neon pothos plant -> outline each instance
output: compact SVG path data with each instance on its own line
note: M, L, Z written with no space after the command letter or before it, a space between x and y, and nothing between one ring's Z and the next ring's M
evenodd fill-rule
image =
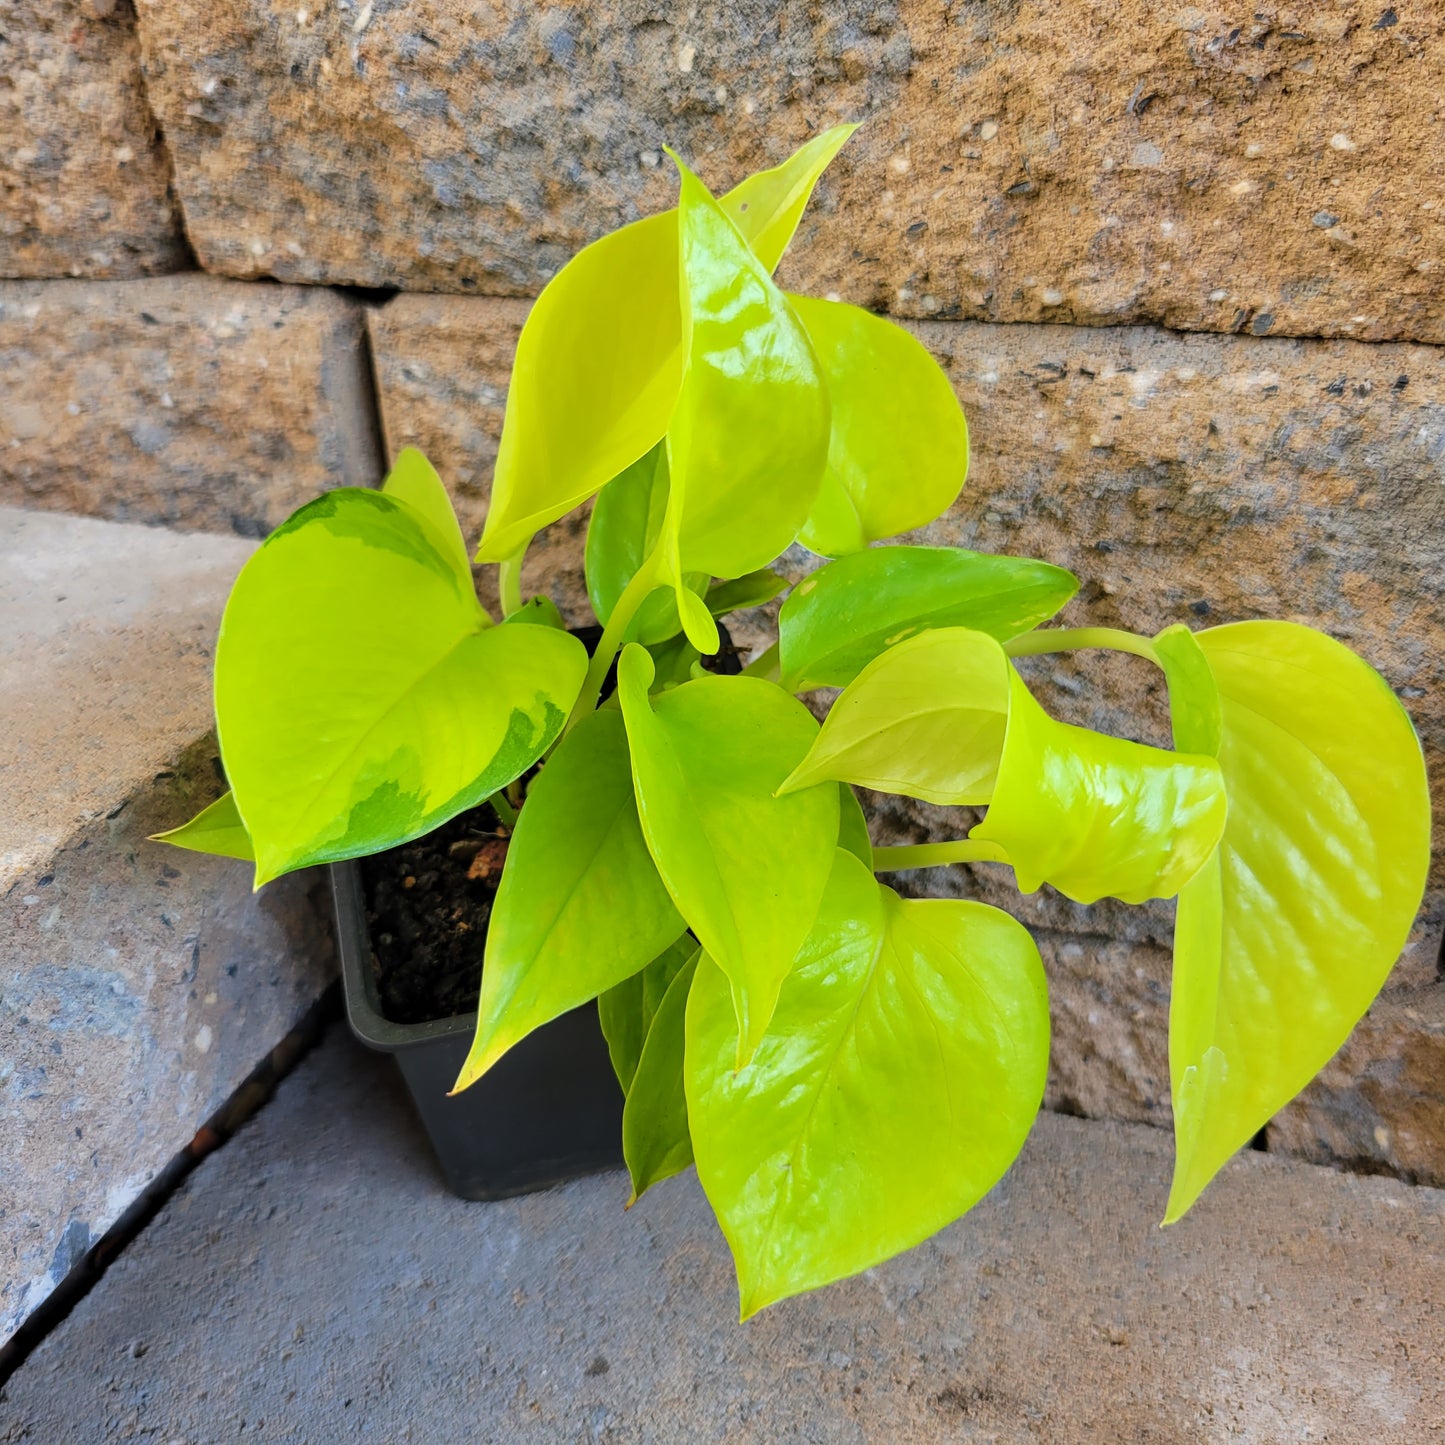
M479 561L500 566L501 624L480 606L462 534L439 478L416 451L403 452L381 490L336 489L301 509L262 545L238 578L223 620L214 669L219 741L233 791L167 840L255 861L257 886L291 869L390 848L489 798L514 827L485 950L476 1038L456 1087L465 1089L531 1030L595 997L626 1100L622 1140L636 1195L694 1162L738 1264L742 1314L873 1265L960 1217L997 1181L1019 1151L1042 1099L1049 1041L1045 976L1030 935L1006 913L973 901L902 899L875 874L971 861L1011 867L1026 893L1046 882L1073 900L1179 898L1169 1039L1177 1158L1165 1219L1178 1220L1219 1168L1331 1057L1378 990L1403 944L1424 888L1429 812L1421 752L1408 718L1381 677L1338 643L1299 624L1260 621L1147 637L1101 629L1037 629L1075 594L1076 579L1050 564L940 547L871 544L930 522L953 503L966 474L966 425L946 378L909 333L850 305L782 293L770 279L816 180L852 129L839 126L717 200L679 160L679 205L589 245L544 289L521 334ZM1028 691L1014 657L1097 646L1146 657L1167 677L1176 751L1160 750L1054 721ZM547 598L521 598L520 560L534 533L595 498L586 547L586 585L603 633L590 657ZM795 541L828 560L781 603L778 641L738 676L710 676L699 663L720 645L715 618L787 590L771 564ZM872 847L854 786L988 811L966 838L911 847ZM822 728L796 695L841 687Z

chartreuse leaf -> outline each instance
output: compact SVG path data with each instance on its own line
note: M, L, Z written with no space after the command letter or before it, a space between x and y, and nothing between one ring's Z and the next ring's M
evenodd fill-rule
M1183 625L1175 625L1164 630L1153 639L1154 651L1165 674L1168 687L1174 745L1179 751L1214 756L1218 756L1223 730L1222 706L1207 657L1192 631Z
M257 884L306 864L357 856L419 836L518 777L557 736L586 671L586 652L576 638L544 627L489 627L471 586L433 541L434 530L411 505L383 492L345 488L331 491L297 512L266 540L241 571L226 607L215 659L215 701L223 760L239 814L255 846Z
M487 935L475 1038L455 1087L465 1089L532 1030L591 999L642 969L683 932L684 925L652 863L638 822L625 728L618 712L593 712L570 732L531 785L510 844Z
M546 285L530 313L519 339L479 561L500 562L518 553L534 533L580 504L660 441L667 429L683 371L683 324L679 304L678 214L672 209L615 231L583 249ZM813 139L784 164L750 177L723 199L729 215L768 273L777 265L819 176L854 128L841 125Z
M840 820L838 846L851 853L872 870L872 844L865 815L855 793L849 785L843 783L839 785L840 799Z
M1077 592L1078 581L1071 573L1043 562L982 554L946 547L895 546L874 548L834 561L801 581L782 605L779 622L782 685L794 691L848 684L868 663L887 648L931 627L965 626L1004 641L1028 631L1058 611Z
M807 334L745 239L701 182L678 160L681 183L679 212L685 369L668 433L671 504L676 510L681 568L734 579L770 563L795 539L815 498L828 454L829 399Z
M855 124L838 124L808 141L779 166L755 173L720 200L722 209L748 241L753 252L770 273L775 270L795 232L817 180L857 128Z
M1048 1054L1048 1007L1042 964L1028 933L1010 917L986 905L954 900L902 901L850 854L840 849L817 921L782 987L772 1024L748 1066L735 1070L737 1033L725 977L707 956L700 960L688 1002L685 1072L688 1119L700 1179L736 1260L743 1319L771 1303L863 1270L921 1241L971 1208L998 1180L1021 1148L1041 1102Z
M1380 989L1405 942L1422 896L1429 861L1430 806L1422 752L1408 717L1381 676L1338 642L1296 623L1259 621L1222 626L1196 635L1214 682L1170 673L1171 706L1188 719L1219 708L1222 722L1218 754L1229 798L1229 818L1217 856L1180 894L1176 931L1170 1051L1177 1161L1165 1222L1180 1219L1223 1163L1328 1062Z
M817 914L840 828L837 787L817 787L780 798L773 793L809 748L818 726L804 707L776 685L753 677L702 677L649 699L654 664L644 649L633 643L622 652L618 688L630 746L634 782L643 832L655 862L684 920L730 979L739 1026L738 1062L748 1058L768 1025L782 980Z
M161 841L192 851L252 862L254 854L249 836L237 810L233 795L229 790L194 818L179 827L151 836L151 841Z
M402 449L382 487L382 492L409 505L419 517L438 552L447 559L467 588L472 588L469 555L453 505L437 473L425 456L415 448L407 447Z
M558 608L549 596L537 595L524 602L521 607L504 619L504 625L525 625L542 626L565 631L567 626Z
M784 784L784 792L832 779L942 804L969 805L988 803L993 793L1009 715L1009 667L998 643L982 633L951 627L925 632L898 644L870 662L835 701L807 757Z
M812 341L831 398L831 431L827 464L820 489L799 539L811 551L834 557L859 551L868 543L925 525L946 511L961 491L967 471L968 435L963 412L949 381L929 352L908 332L892 322L846 303L789 295L790 302Z
M664 520L669 489L666 447L661 442L603 488L593 509L586 540L585 569L589 596L597 619L605 624L626 587L656 545ZM630 638L650 645L677 635L681 625L674 595L661 588L644 600L629 631ZM708 581L705 573L691 573L683 578L685 586L700 594Z
M579 505L656 444L665 433L682 375L681 322L675 278L678 264L676 216L667 212L627 225L584 248L547 284L531 310L518 340L486 521L477 560L498 563L518 553L534 533Z
M674 977L697 952L698 946L690 934L685 933L641 970L602 993L598 1000L599 1019L608 1045L610 1059L624 1094L630 1089L652 1021Z
M695 949L672 980L651 1022L626 1098L622 1126L623 1154L632 1179L632 1203L650 1187L686 1169L693 1161L684 1085L685 1020L687 1000L700 950Z
M1009 688L1009 723L986 818L970 831L970 839L997 843L1013 866L1020 891L1030 894L1046 881L1076 902L1090 903L1109 895L1130 903L1173 896L1208 863L1223 831L1227 807L1222 775L1213 757L1157 749L1056 721L1045 713L998 649Z

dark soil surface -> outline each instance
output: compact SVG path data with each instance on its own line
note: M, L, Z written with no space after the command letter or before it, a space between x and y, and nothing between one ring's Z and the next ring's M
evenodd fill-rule
M462 814L420 839L360 861L367 917L382 1014L395 1023L414 1024L476 1011L485 936L507 846L494 813L485 805Z

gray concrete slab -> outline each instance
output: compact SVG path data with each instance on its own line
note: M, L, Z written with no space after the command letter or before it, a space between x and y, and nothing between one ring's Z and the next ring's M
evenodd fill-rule
M1325 1441L1416 1442L1440 1438L1445 1415L1445 1194L1251 1153L1238 1158L1185 1223L1161 1232L1169 1138L1150 1128L1044 1115L1016 1168L976 1211L929 1243L859 1279L777 1307L739 1327L727 1254L692 1175L664 1184L624 1216L625 1181L608 1174L504 1204L469 1204L447 1196L386 1062L360 1052L339 1029L284 1085L272 1105L204 1166L0 1396L0 1441L467 1441Z

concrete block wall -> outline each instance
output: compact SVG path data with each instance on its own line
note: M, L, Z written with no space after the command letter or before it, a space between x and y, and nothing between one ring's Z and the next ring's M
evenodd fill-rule
M386 452L420 444L440 466L474 535L484 514L512 353L530 298L586 240L672 200L666 141L721 187L843 118L866 122L825 179L779 276L787 285L884 309L915 329L950 374L971 420L970 486L927 539L1044 556L1075 568L1085 585L1067 620L1146 628L1277 614L1329 629L1379 666L1418 721L1438 794L1445 798L1445 100L1445 13L1433 0L1190 6L986 0L704 3L690 7L360 0L278 6L263 0L0 0L0 123L19 140L0 159L0 421L0 503L119 525L257 538L320 488L376 482ZM1445 1183L1445 835L1441 830L1423 914L1383 999L1323 1077L1268 1130L1270 1148L1416 1181ZM1077 908L1047 893L1009 906L1037 930L1050 967L1056 1021L1050 1103L1071 1112L1167 1124L1168 909ZM1053 706L1098 727L1160 729L1160 686L1127 658L1104 666L1043 659L1032 673ZM525 580L579 610L581 528L574 519L539 538ZM880 804L879 837L915 838L943 825L931 809ZM928 880L928 886L1004 899L988 869ZM165 736L172 764L203 730L203 708ZM49 835L53 852L95 821L78 815Z

